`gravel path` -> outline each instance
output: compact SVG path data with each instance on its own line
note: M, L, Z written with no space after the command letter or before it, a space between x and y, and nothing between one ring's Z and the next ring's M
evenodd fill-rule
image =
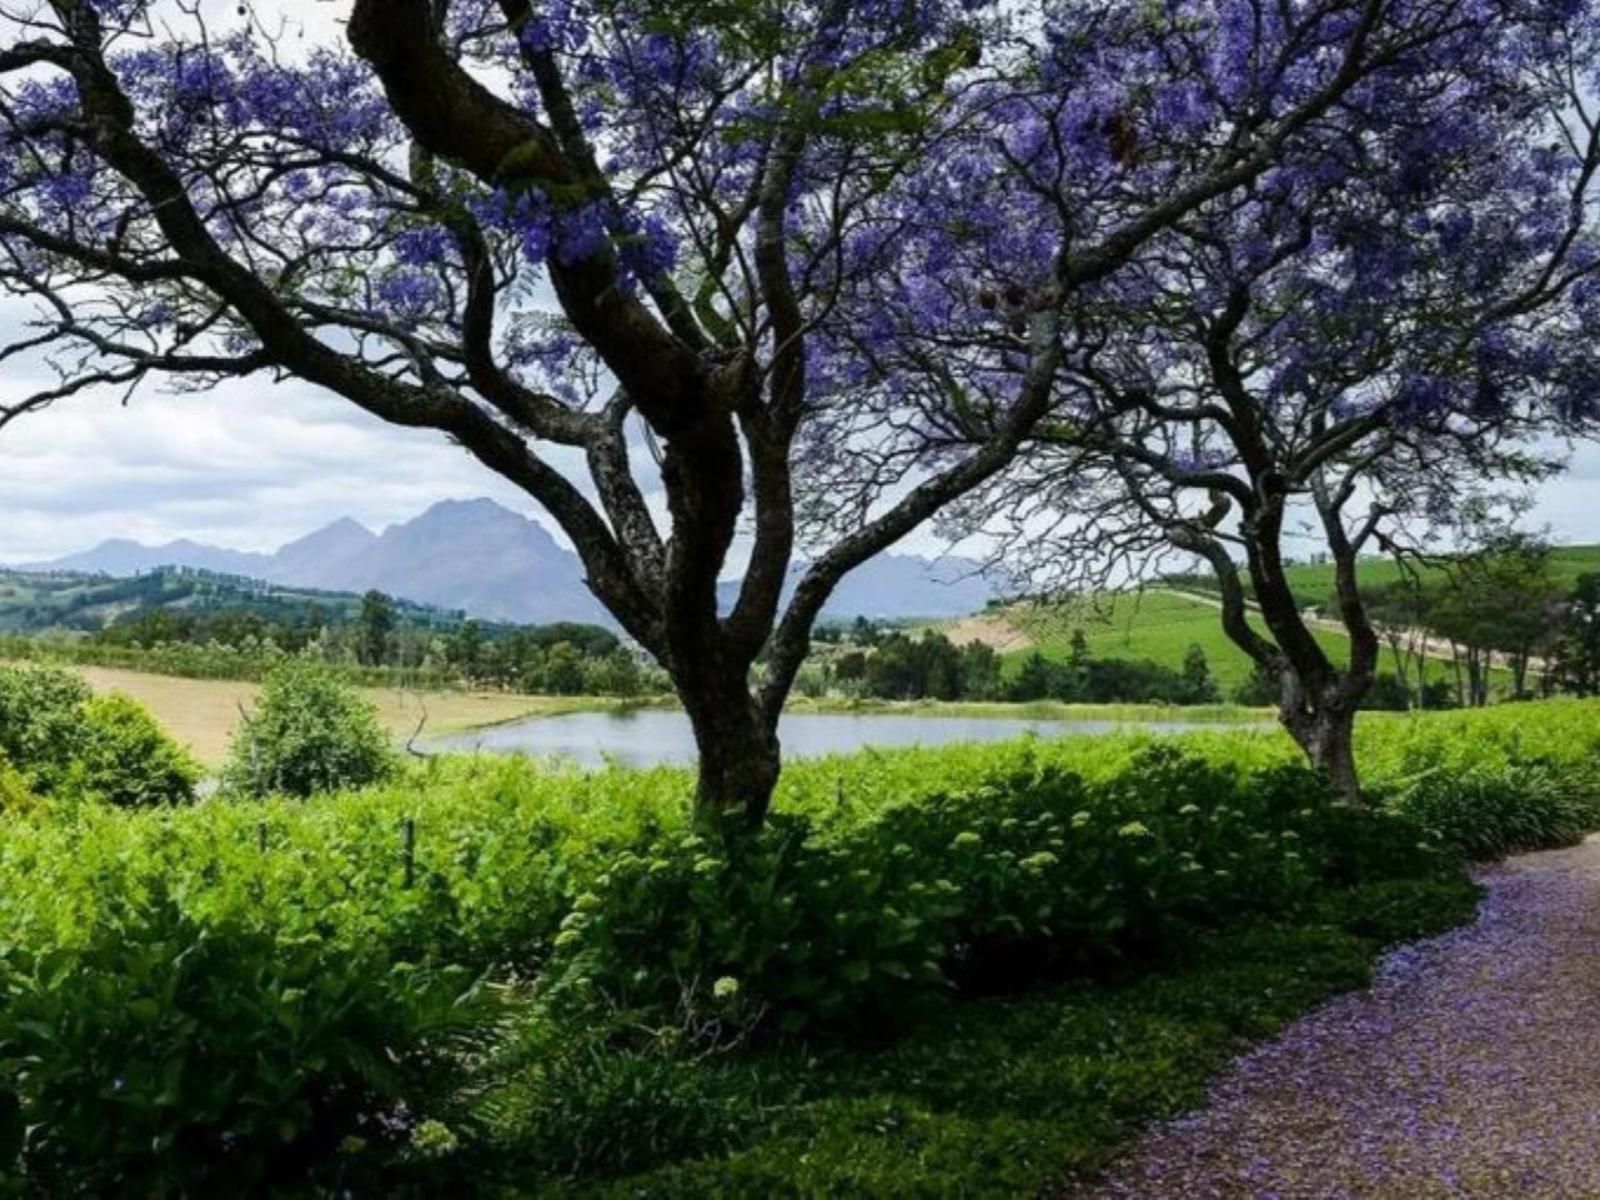
M1524 856L1480 876L1488 891L1478 923L1389 955L1370 990L1339 998L1291 1026L1277 1039L1243 1056L1215 1083L1206 1109L1156 1129L1107 1177L1075 1194L1078 1200L1430 1200L1600 1200L1600 842L1600 836L1571 849Z

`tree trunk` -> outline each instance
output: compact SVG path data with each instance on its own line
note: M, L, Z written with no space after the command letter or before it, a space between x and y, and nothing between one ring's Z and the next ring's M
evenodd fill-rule
M1477 646L1471 646L1468 652L1468 671L1471 707L1486 707L1488 702L1488 652Z
M1353 741L1356 707L1340 699L1331 702L1323 700L1282 714L1284 725L1313 765L1324 772L1345 803L1359 806L1363 801L1356 765Z
M780 746L774 725L762 714L742 679L729 679L726 686L683 698L690 719L698 753L698 775L695 808L697 823L723 837L743 829L756 830L764 823L781 769Z

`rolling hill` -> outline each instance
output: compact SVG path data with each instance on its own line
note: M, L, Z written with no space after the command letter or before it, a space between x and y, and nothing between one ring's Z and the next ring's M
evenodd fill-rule
M1247 656L1226 638L1216 606L1205 600L1155 588L1143 592L1107 593L1067 607L1020 605L1003 610L1007 620L1029 639L1030 650L1008 654L1007 659L1020 663L1022 655L1035 649L1051 658L1067 658L1074 630L1083 629L1092 656L1122 659L1147 659L1178 670L1191 644L1204 650L1213 675L1225 694L1250 677L1252 665ZM1348 657L1348 638L1330 631L1318 633L1320 644L1337 659Z
M356 620L361 607L360 595L263 583L242 577L186 568L162 568L128 578L68 571L36 573L0 569L0 633L34 633L55 630L92 632L133 614L161 609L250 614L272 621L294 623L314 608L335 624ZM463 613L398 600L395 605L398 622L411 627L449 629L464 621Z
M1212 673L1225 696L1250 676L1253 667L1248 657L1229 640L1223 630L1217 604L1204 596L1154 587L1139 591L1102 594L1066 605L1019 604L992 609L981 618L950 627L957 640L984 639L1001 651L1008 671L1017 671L1027 655L1036 652L1061 661L1070 656L1073 633L1082 628L1092 657L1146 660L1178 670L1191 644L1203 649ZM1340 630L1317 629L1317 638L1336 663L1348 659L1348 639ZM1429 679L1446 679L1448 664L1435 661L1429 665ZM1390 670L1386 653L1380 671Z
M1335 592L1334 568L1332 563L1307 563L1290 566L1285 573L1298 601L1304 608L1328 604ZM1600 573L1600 545L1574 545L1555 548L1550 554L1551 577L1560 587L1569 588L1584 574ZM1401 579L1400 567L1390 558L1363 559L1358 568L1363 587L1378 588ZM1208 575L1175 577L1174 582L1184 590L1213 590L1215 586ZM1423 577L1443 575L1443 567L1423 571Z

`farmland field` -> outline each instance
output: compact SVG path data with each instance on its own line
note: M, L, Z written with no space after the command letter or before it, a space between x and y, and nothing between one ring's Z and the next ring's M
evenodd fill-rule
M148 707L166 729L208 766L218 765L226 756L229 736L239 722L241 705L248 712L259 692L259 685L244 682L187 679L105 668L89 667L76 669L98 693L123 692ZM598 701L581 702L498 693L401 691L393 689L364 689L362 693L376 705L383 725L401 741L414 733L425 710L427 734L452 733L533 715L594 706Z

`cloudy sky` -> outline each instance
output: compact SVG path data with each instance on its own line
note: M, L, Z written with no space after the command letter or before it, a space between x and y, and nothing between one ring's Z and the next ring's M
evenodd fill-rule
M397 430L367 417L347 404L296 386L238 383L204 396L140 395L125 409L111 396L69 403L16 423L0 436L0 562L37 561L87 547L109 536L153 542L185 537L248 550L270 549L346 514L376 529L410 517L439 499L491 496L522 512L533 513L527 499L480 467L440 435Z
M245 550L267 550L346 514L375 529L413 516L440 499L490 496L527 515L538 516L533 504L438 435L384 426L345 403L301 385L276 386L264 380L231 384L205 396L171 396L150 388L124 409L113 396L78 400L18 422L0 434L0 563L35 562L78 551L112 536L154 542L186 537ZM1559 542L1600 542L1600 448L1582 452L1572 474L1545 487L1532 523L1549 526ZM914 548L932 551L936 544L930 536ZM17 382L0 376L0 388Z

